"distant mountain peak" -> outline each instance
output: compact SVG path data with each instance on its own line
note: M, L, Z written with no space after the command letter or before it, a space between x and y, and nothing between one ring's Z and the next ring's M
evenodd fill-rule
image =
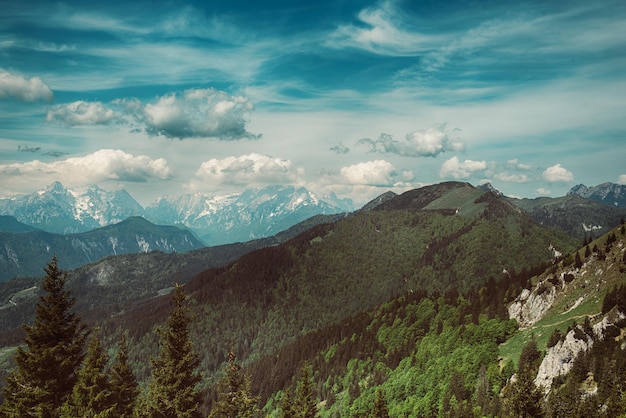
M497 196L504 196L504 194L493 186L490 182L487 182L477 186L478 189L493 193Z
M596 186L588 187L583 184L579 184L571 188L567 195L575 194L588 199L609 205L622 208L626 208L626 185L622 185L610 182L606 182Z

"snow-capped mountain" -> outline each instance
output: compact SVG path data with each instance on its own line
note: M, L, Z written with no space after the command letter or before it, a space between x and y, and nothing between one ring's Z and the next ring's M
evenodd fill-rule
M216 196L201 194L190 194L177 197L164 197L146 208L145 217L152 222L159 224L181 224L191 229L208 245L217 245L254 239L273 235L315 215L348 212L355 209L351 199L338 199L334 194L321 198L304 188L296 188L292 186L269 186L259 190L248 189L242 193L223 196Z
M59 182L54 182L49 186L29 195L0 200L0 214L13 216L20 222L48 232L68 234L82 232L117 223L133 216L143 216L143 207L124 190L109 192L92 185L81 191L67 189Z
M48 232L65 234L83 232L120 222L132 216L141 216L158 225L177 225L187 227L208 245L217 245L272 236L310 217L321 214L334 214L354 211L353 202L349 199L339 199L333 194L322 198L305 189L291 186L269 186L259 190L251 189L238 194L218 196L197 193L173 197L162 197L144 209L126 190L108 192L94 185L81 190L70 190L58 182L29 195L0 200L0 215L11 215L20 222Z
M607 182L596 186L590 187L580 184L573 187L567 194L576 194L588 199L621 208L626 208L626 185L623 185Z

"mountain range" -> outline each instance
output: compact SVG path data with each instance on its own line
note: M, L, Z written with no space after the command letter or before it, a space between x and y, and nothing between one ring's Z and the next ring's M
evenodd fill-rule
M171 197L163 197L144 208L125 190L109 192L93 185L83 190L69 190L57 181L49 186L28 195L0 199L0 215L13 215L19 222L48 232L65 234L83 232L117 223L133 216L141 216L153 223L161 225L179 225L190 229L207 245L211 246L272 236L314 215L347 212L354 210L354 203L349 199L339 199L334 194L321 198L305 189L291 186L269 186L259 190L247 190L243 193L224 196L214 196L197 193Z
M549 348L554 364L574 363L573 357L552 352L582 338L574 320L582 321L586 314L604 322L596 311L609 287L623 282L626 266L624 226L581 247L578 239L537 222L511 199L460 182L447 182L397 194L387 193L349 215L319 216L293 227L289 235L180 253L148 253L113 256L68 272L68 284L82 318L99 325L107 346L112 347L120 333L127 332L133 369L142 382L150 375L150 361L159 346L153 329L162 327L172 306L168 293L174 282L183 282L193 320L191 335L194 348L200 355L207 409L215 398L215 387L230 349L235 351L267 415L276 414L282 394L295 386L298 370L304 364L312 365L320 416L367 416L377 389L385 392L390 415L449 416L450 408L466 408L467 415L502 416L500 408L509 406L514 369L526 342L536 338L542 351L556 327L566 335ZM39 291L35 278L23 278L0 284L0 364L20 341L19 323L29 323ZM535 305L542 309L531 329L518 331L513 312L536 312ZM607 398L602 374L590 370L592 383L598 386L599 412ZM542 364L542 376L558 377L558 372ZM214 262L229 253L231 261ZM581 402L580 389L571 402ZM590 374L583 368L586 385Z
M157 226L140 217L131 217L116 224L81 233L65 234L57 234L38 230L20 223L11 216L3 216L0 220L0 282L16 277L39 276L42 271L41 260L49 259L54 255L63 260L63 265L67 268L75 268L111 255L157 251L169 253L174 252L185 252L205 246L190 231L173 226Z

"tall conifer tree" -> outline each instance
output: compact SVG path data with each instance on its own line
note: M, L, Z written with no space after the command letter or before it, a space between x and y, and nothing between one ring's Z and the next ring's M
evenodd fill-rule
M229 360L225 370L226 374L219 384L218 393L218 399L211 411L210 418L249 418L257 416L259 411L257 404L259 397L251 396L250 381L248 377L241 372L241 367L236 361L236 356L232 347L229 353Z
M33 325L23 325L26 335L23 346L18 348L15 357L17 368L8 375L4 392L5 399L1 410L10 416L26 417L30 416L45 417L57 416L60 408L67 399L77 381L77 373L84 356L84 349L87 336L86 326L81 324L80 318L70 310L76 301L65 288L66 273L58 267L58 260L54 257L45 269L46 275L42 282L42 288L45 294L41 296L37 305Z
M121 337L118 348L116 360L110 371L110 379L113 399L115 404L114 415L119 418L126 418L132 416L136 401L139 394L138 383L129 363L128 348L125 332Z
M108 357L104 350L96 330L89 342L87 353L82 366L78 374L78 380L73 389L72 393L63 408L63 416L90 417L105 417L112 416L115 401L113 397L112 388L106 369L108 361Z
M176 285L173 295L174 307L167 320L167 329L158 331L160 338L160 357L152 360L152 376L146 405L148 416L152 417L183 418L195 418L201 416L199 409L201 401L201 394L196 387L202 378L196 371L200 361L197 355L193 352L189 329L190 319L189 309L186 305L187 296L181 286Z
M294 409L297 417L306 418L314 418L317 414L317 399L315 395L312 366L306 361L300 372L299 380L296 388L294 402Z
M378 388L376 392L372 411L369 418L389 418L389 413L388 409L387 402L382 389Z

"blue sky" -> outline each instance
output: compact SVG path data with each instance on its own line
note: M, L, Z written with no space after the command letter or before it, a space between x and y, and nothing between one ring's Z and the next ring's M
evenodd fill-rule
M575 184L595 185L607 181L626 184L626 3L622 1L341 1L133 1L3 1L0 8L0 197L30 193L57 180L73 188L95 183L108 190L125 188L145 206L160 196L197 192L224 194L275 183L301 185L321 194L332 192L362 203L390 189L398 192L450 179L477 184L488 181L506 194L519 197L562 196Z

